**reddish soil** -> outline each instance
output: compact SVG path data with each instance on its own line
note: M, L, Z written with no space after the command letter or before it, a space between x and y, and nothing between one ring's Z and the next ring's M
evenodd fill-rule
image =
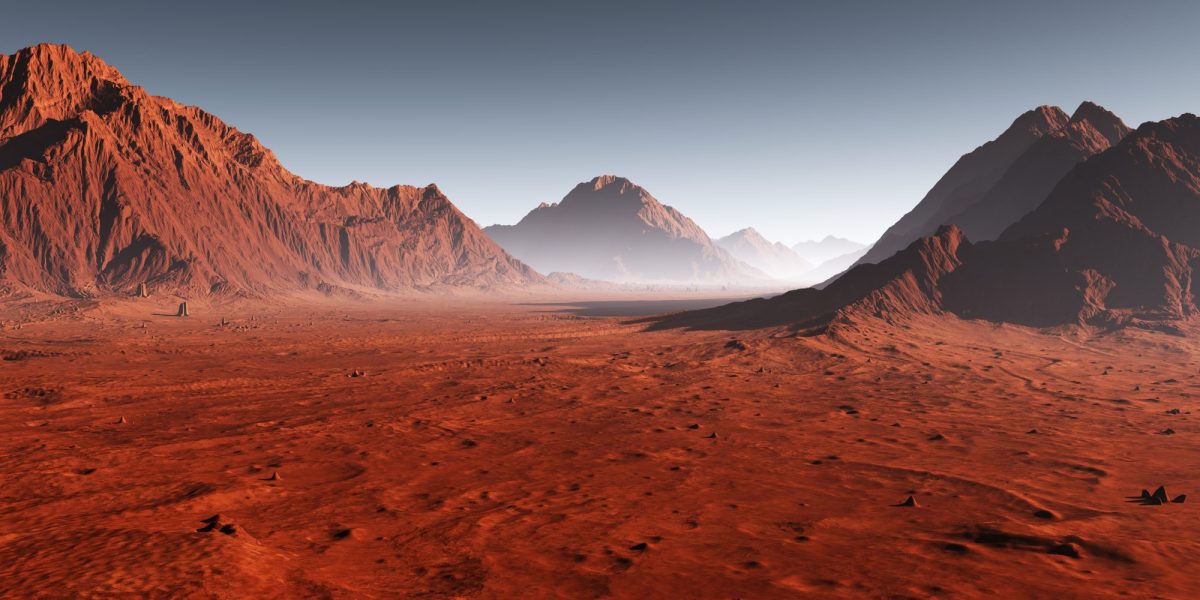
M0 311L0 515L0 597L596 597L1189 597L1199 585L1200 474L1196 337L1133 329L1100 335L1075 327L1055 334L931 315L844 325L833 336L678 330L643 332L620 317L587 317L542 306L461 303L306 308L192 305L190 319L155 316L175 309L159 298L45 312ZM1126 498L1161 485L1188 502L1150 507Z

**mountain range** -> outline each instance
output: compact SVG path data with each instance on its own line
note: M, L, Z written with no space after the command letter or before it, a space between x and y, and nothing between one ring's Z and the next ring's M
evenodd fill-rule
M504 251L449 201L436 186L376 188L357 183L342 187L323 186L291 174L254 136L238 131L205 111L150 94L97 57L62 45L41 44L0 58L0 285L7 291L24 290L79 297L110 293L131 293L140 286L181 294L244 294L258 296L281 291L354 289L395 290L414 288L520 286L544 282L542 276Z
M879 262L857 265L822 289L795 290L782 295L657 319L653 327L734 328L788 326L796 330L820 330L865 316L892 320L916 313L947 314L1040 327L1071 324L1106 327L1126 325L1173 329L1175 322L1196 314L1200 283L1200 119L1189 113L1165 121L1145 123L1111 146L1072 166L1054 185L1046 198L991 241L971 242L964 229L949 223ZM1055 113L1039 109L1032 117L1036 123ZM1108 134L1119 135L1121 128L1112 128Z
M847 239L829 235L820 240L809 240L796 243L791 248L797 255L814 265L819 265L828 261L867 249L868 245Z
M71 297L130 294L142 288L185 296L211 294L261 296L310 289L327 293L452 288L520 288L588 281L764 285L770 277L813 280L858 263L820 289L799 289L780 296L662 318L653 326L824 328L863 315L894 320L910 313L941 313L1035 326L1135 324L1160 328L1196 313L1200 259L1200 120L1190 113L1131 129L1096 103L1084 102L1071 115L1046 105L1024 113L1001 135L960 158L926 196L868 249L834 237L789 248L747 228L714 242L696 223L627 179L606 175L578 185L560 203L540 205L515 225L478 228L435 186L323 186L292 174L256 139L202 110L147 93L96 56L45 43L0 58L0 292L39 292Z
M775 279L797 281L803 279L805 274L813 270L814 265L802 257L783 243L769 241L753 228L745 228L716 240L717 245L729 252L734 257Z

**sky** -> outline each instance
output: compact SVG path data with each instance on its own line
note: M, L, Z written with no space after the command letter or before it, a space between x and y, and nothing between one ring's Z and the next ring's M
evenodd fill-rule
M912 207L958 157L997 135L1021 112L1045 103L1072 111L1081 100L1096 100L1133 125L1199 110L1200 3L1187 1L1107 2L1027 1L742 2L667 1L547 2L445 0L424 2L64 2L41 0L0 5L0 54L45 41L92 51L152 93L204 108L263 141L295 174L333 186L361 180L380 186L435 183L478 224L513 223L541 202L557 202L576 184L603 173L626 176L695 220L715 238L750 225L771 239L789 244L831 234L869 243Z

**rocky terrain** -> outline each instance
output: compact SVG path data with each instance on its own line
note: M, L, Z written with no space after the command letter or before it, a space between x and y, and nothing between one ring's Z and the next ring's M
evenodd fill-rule
M1130 328L1098 336L1081 331L1047 332L938 315L856 319L827 335L799 336L763 331L645 331L626 317L581 316L572 305L528 307L427 301L351 306L342 301L270 308L261 304L197 305L189 318L159 317L154 297L77 311L5 313L0 348L0 509L8 518L0 539L0 597L320 598L471 597L807 598L922 597L1188 598L1200 584L1198 528L1197 338ZM1146 501L1162 485L1171 503Z

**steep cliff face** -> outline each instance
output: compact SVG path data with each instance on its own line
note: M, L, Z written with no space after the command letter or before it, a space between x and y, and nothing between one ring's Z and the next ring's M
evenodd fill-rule
M963 229L970 239L977 242L995 239L1003 230L1040 204L1059 180L1076 165L1118 143L1131 131L1116 115L1091 102L1083 102L1070 117L1058 107L1042 106L1023 114L1000 136L962 157L929 192L915 208L890 227L870 251L858 260L857 264L882 261L914 240L936 231L940 226L953 224Z
M568 272L594 279L623 282L715 283L742 283L765 279L763 274L740 262L714 243L696 223L672 207L664 205L643 188L624 178L606 175L578 185L557 204L541 204L513 226L494 225L484 231L515 256L543 272Z
M1015 161L1041 138L1066 126L1071 119L1059 107L1042 106L1022 114L999 136L960 158L943 176L914 208L889 228L857 264L880 262L906 247L918 238L931 234L953 217L977 202L996 184Z
M0 275L10 284L72 297L129 292L145 281L152 287L191 293L262 293L323 285L391 290L435 286L491 286L542 281L539 275L504 252L451 204L435 186L376 188L361 184L329 188L290 174L252 135L242 133L202 110L147 94L98 58L63 46L40 45L0 58L0 268Z
M960 266L964 255L970 255L971 246L957 227L944 227L933 235L922 238L880 263L870 263L855 267L823 289L809 288L794 290L769 299L757 299L704 310L687 312L651 320L651 329L679 327L702 329L751 329L788 325L801 328L822 327L842 315L852 314L886 318L901 317L914 312L925 313L941 313L941 292L938 286L942 278Z
M976 242L995 239L1009 226L1034 209L1046 198L1056 183L1076 165L1120 142L1131 130L1114 114L1091 102L1083 102L1065 126L1042 137L1016 159L1003 175L982 198L958 214L949 218L948 222L961 227L969 238Z
M1200 118L1187 113L1179 117L1142 125L1117 145L1072 169L1054 188L1044 203L1001 234L998 246L1021 245L1029 240L1054 240L1042 247L1053 250L1054 262L1045 256L1039 258L1042 270L1053 264L1073 274L1080 286L1076 298L1087 300L1088 313L1127 312L1162 318L1184 318L1195 314L1200 282L1196 275L1200 253ZM1017 283L1030 279L1022 276Z

